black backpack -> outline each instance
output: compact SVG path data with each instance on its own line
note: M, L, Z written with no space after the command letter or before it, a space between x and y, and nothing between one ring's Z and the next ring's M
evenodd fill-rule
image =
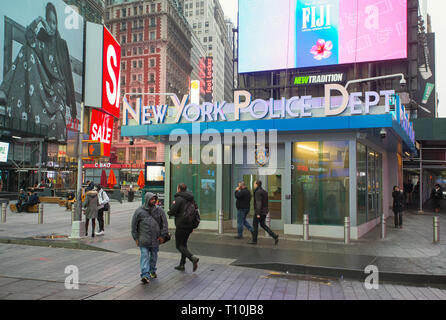
M184 211L184 218L187 222L191 223L194 229L198 227L200 223L200 215L198 207L195 201L189 201L185 204Z

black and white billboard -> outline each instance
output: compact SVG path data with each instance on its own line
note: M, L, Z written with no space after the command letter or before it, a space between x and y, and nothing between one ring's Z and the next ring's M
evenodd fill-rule
M65 142L67 138L67 131L72 130L78 131L80 116L80 103L82 98L83 64L83 47L84 27L83 18L76 11L74 7L68 6L61 0L15 0L13 1L2 1L0 8L0 47L2 51L0 55L0 96L6 100L6 108L2 111L8 116L48 126L49 130L48 138L56 141Z
M418 75L418 90L416 99L418 104L419 104L423 107L418 110L418 118L436 118L436 85L435 62L435 33L426 33L426 41L421 41L419 48L419 59L418 66L419 64Z

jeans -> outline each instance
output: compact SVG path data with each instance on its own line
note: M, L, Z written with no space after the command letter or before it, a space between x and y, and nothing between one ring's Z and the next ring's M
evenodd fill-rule
M141 278L144 276L149 277L151 272L156 272L156 266L158 255L159 247L140 247L141 257L140 261L141 273Z
M257 218L257 215L254 215L253 223L254 229L252 242L257 242L258 230L259 222L260 224L260 225L272 238L276 239L277 237L277 235L267 226L265 222L266 218L266 215L264 215L260 214L260 218Z
M181 258L180 265L185 265L187 257L190 261L192 257L192 253L188 250L187 246L187 242L191 233L192 233L193 229L178 229L177 227L175 234L176 246L177 250L181 253Z
M99 232L104 231L104 212L105 210L103 208L98 210L98 216L99 228Z
M244 226L252 233L254 230L252 226L247 222L246 218L249 212L249 209L237 209L237 224L238 236L241 237L243 236L243 228Z

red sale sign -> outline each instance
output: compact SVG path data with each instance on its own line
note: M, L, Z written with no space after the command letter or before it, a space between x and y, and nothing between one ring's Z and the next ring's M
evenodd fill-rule
M120 116L120 107L119 103L120 91L120 76L121 54L121 48L119 43L115 39L107 28L104 26L103 43L103 65L102 98L102 109L106 112L117 118Z
M104 145L104 156L110 157L111 142L112 140L113 125L114 117L102 112L96 109L92 109L92 114L90 128L90 135L89 139L95 141L101 141Z

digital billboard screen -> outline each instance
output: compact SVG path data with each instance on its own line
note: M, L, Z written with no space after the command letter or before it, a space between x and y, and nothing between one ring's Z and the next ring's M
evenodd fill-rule
M44 1L24 0L2 1L0 8L0 47L2 51L0 55L0 96L6 100L6 108L3 110L7 116L34 123L48 126L48 138L61 142L67 142L68 131L78 130L80 117L80 105L82 98L83 76L83 48L84 26L83 18L78 13L74 7L68 6L61 0Z
M239 0L239 72L242 73L333 65L389 60L403 59L407 58L407 0L392 1L388 0Z

